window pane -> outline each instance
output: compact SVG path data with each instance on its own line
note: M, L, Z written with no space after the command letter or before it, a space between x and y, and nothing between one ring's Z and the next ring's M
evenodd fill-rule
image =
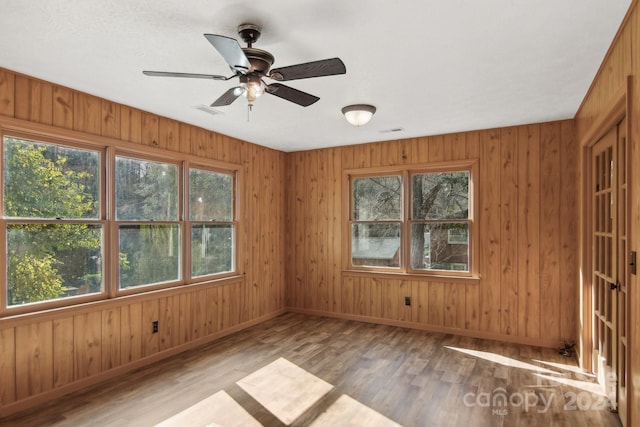
M400 267L400 223L386 223L382 224L368 223L366 224L360 223L358 224L352 224L352 245L351 249L352 259L352 264L359 266L369 266Z
M97 219L99 215L99 206L100 176L99 172L100 158L99 152L41 143L4 136L4 216L15 218L32 218Z
M402 203L401 205L402 180L400 176L379 176L381 177L355 178L353 181L352 217L354 221L362 221L397 220L401 219Z
M191 234L192 244L191 242L192 271L191 273L193 277L209 275L213 274L233 271L234 230L232 225L197 224L192 226Z
M136 286L154 284L178 280L180 276L180 259L179 255L180 237L178 225L120 225L119 230L119 285L121 289Z
M468 223L441 223L437 224L419 223L413 223L411 233L411 263L413 269L427 269L457 271L469 271Z
M469 172L464 170L459 172L418 174L412 176L412 187L413 219L434 219L438 220L455 219L467 219L469 207Z
M9 306L51 300L92 293L102 292L102 228L98 225L74 224L9 224L7 228L7 298Z
M178 219L178 189L177 184L178 169L176 165L122 157L117 156L116 161L116 220L137 220L174 221Z
M190 169L189 176L190 221L232 221L232 175L196 169Z

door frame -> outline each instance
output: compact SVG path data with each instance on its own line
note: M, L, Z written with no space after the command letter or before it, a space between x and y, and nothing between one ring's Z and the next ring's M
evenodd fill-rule
M624 85L615 94L611 102L600 117L591 125L580 142L580 163L582 174L579 206L581 210L579 217L580 230L579 235L580 242L579 247L580 270L578 323L579 327L578 336L579 341L577 347L579 364L582 369L589 372L594 372L593 359L593 303L592 294L593 290L592 275L592 251L591 238L593 221L592 214L592 148L612 127L617 125L626 115L626 132L627 136L626 153L626 158L629 159L632 118L632 76L628 76ZM627 215L629 215L630 206L626 205ZM630 314L627 310L627 328ZM630 391L630 387L627 387L627 400ZM633 185L628 179L628 186Z

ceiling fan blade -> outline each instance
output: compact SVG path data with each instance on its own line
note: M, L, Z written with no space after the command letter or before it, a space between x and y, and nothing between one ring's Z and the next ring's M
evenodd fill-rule
M311 105L319 100L320 98L302 91L293 88L288 86L277 83L274 83L266 86L266 92L281 98L292 102L305 107Z
M203 34L207 39L222 56L229 65L233 71L239 72L243 74L247 73L251 67L250 63L244 52L236 39L230 38L225 36L210 34Z
M308 78L334 75L346 73L346 68L343 62L338 58L332 58L330 59L322 60L300 64L279 68L271 70L269 77L278 81L285 81Z
M228 90L209 106L214 107L226 106L232 104L242 93L242 89L241 91L239 87L235 87Z
M171 77L194 78L204 79L223 80L228 80L228 78L224 76L219 75L199 74L189 73L171 72L149 71L143 71L143 74L148 76Z

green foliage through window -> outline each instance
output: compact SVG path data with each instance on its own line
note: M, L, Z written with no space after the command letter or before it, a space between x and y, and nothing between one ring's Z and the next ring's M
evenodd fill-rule
M180 266L180 234L178 220L179 193L178 188L178 166L174 164L137 159L116 155L116 217L119 222L118 229L119 252L125 256L127 263L119 266L119 287L123 289L138 286L178 281L181 277Z
M103 148L91 149L75 143L64 145L5 135L1 138L3 159L2 186L3 195L2 216L5 237L6 273L1 283L9 307L85 295L105 294L107 286L128 289L149 285L179 283L189 277L203 278L235 270L235 174L190 167L182 180L187 165L186 161L165 162L112 154ZM186 274L182 271L184 246L189 248L191 269ZM114 219L102 204L103 200L113 203ZM103 176L114 177L114 188L102 181ZM105 283L105 271L114 273L109 277L113 284ZM118 264L115 269L109 267L110 261ZM115 233L106 233L113 226ZM106 253L106 247L115 253Z
M72 148L9 137L3 139L4 159L4 218L14 219L6 228L7 277L7 295L8 305L24 304L101 291L102 227L98 224L77 223L77 220L97 219L99 215L99 174L100 154L95 151Z
M233 262L234 244L233 207L233 175L201 169L191 168L189 172L189 204L191 224L191 273L193 277L197 277L232 271L234 267Z
M70 148L7 137L4 138L4 216L16 218L35 218L50 219L54 218L77 219L94 219L98 218L99 184L98 176L99 154L93 151Z

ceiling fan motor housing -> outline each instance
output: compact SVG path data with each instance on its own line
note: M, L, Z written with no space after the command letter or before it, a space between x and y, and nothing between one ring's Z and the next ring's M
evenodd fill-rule
M252 66L249 71L263 75L267 74L275 59L273 55L264 50L253 48L252 46L259 38L261 34L261 30L260 27L254 24L245 23L238 26L238 34L248 46L242 50Z
M273 55L268 52L264 50L248 47L246 48L242 48L242 50L245 54L251 65L249 72L254 72L263 75L267 74L269 70L275 59Z

